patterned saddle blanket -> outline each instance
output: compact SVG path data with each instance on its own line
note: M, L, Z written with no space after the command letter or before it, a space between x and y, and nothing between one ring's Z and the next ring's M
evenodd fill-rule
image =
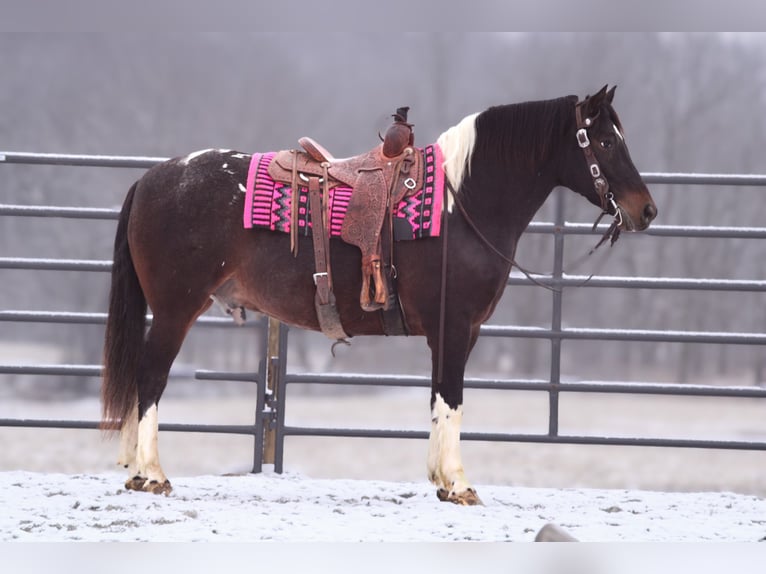
M289 185L270 178L268 169L277 152L253 153L248 176L243 222L245 228L261 228L290 233L292 202L297 195L298 205L298 235L311 236L311 219L309 205L308 186L299 185L295 194ZM443 198L444 174L441 168L443 161L441 150L435 143L422 148L424 177L422 188L401 200L394 211L393 226L395 240L400 241L439 236ZM330 237L340 237L344 219L353 190L347 185L338 185L329 189L330 217Z

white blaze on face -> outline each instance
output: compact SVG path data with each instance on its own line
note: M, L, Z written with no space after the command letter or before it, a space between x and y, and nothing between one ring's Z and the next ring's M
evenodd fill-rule
M471 487L465 476L460 453L460 431L462 420L462 405L452 410L438 393L432 409L432 420L429 444L428 464L429 478L437 487L443 488L453 493L461 493Z
M160 466L158 448L158 416L157 405L155 404L149 408L141 419L138 426L137 462L138 468L138 472L149 481L156 481L163 484L167 479Z

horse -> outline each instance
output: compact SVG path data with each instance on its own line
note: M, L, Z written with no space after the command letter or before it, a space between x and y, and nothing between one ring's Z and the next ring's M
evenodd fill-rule
M431 423L426 472L440 500L463 505L482 504L461 462L460 444L465 366L483 323L489 319L504 291L521 234L555 187L568 187L612 217L612 241L622 231L644 231L657 214L657 207L630 157L622 126L613 106L615 88L606 86L581 100L576 96L493 106L466 117L439 136L436 143L444 155L440 166L446 187L440 216L444 232L437 236L397 243L393 256L398 296L409 336L423 336L431 352L432 378L430 402ZM116 232L104 350L102 394L102 428L120 432L119 464L128 469L127 489L166 495L173 489L160 464L158 445L158 407L172 364L190 327L216 300L234 313L249 309L302 329L321 330L315 304L315 266L311 237L299 236L297 253L291 253L290 236L282 232L242 226L245 184L252 154L227 150L203 150L153 166L131 186L122 207ZM337 310L343 328L348 337L384 334L380 311L367 312L360 308L360 254L357 248L335 237L328 240ZM147 304L154 316L147 331Z

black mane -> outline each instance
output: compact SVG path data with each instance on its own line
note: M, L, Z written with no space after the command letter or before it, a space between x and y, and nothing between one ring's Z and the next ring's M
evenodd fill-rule
M494 106L479 114L476 119L476 139L474 155L507 165L509 158L524 166L537 166L548 158L555 147L563 141L567 129L574 120L574 106L578 100L575 95L555 99Z

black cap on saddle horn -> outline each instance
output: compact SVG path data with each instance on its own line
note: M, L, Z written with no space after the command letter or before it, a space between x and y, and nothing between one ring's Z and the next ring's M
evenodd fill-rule
M410 107L399 107L393 115L394 122L388 129L383 139L382 151L384 156L392 158L401 155L407 146L412 146L414 143L413 124L407 123L407 115Z

